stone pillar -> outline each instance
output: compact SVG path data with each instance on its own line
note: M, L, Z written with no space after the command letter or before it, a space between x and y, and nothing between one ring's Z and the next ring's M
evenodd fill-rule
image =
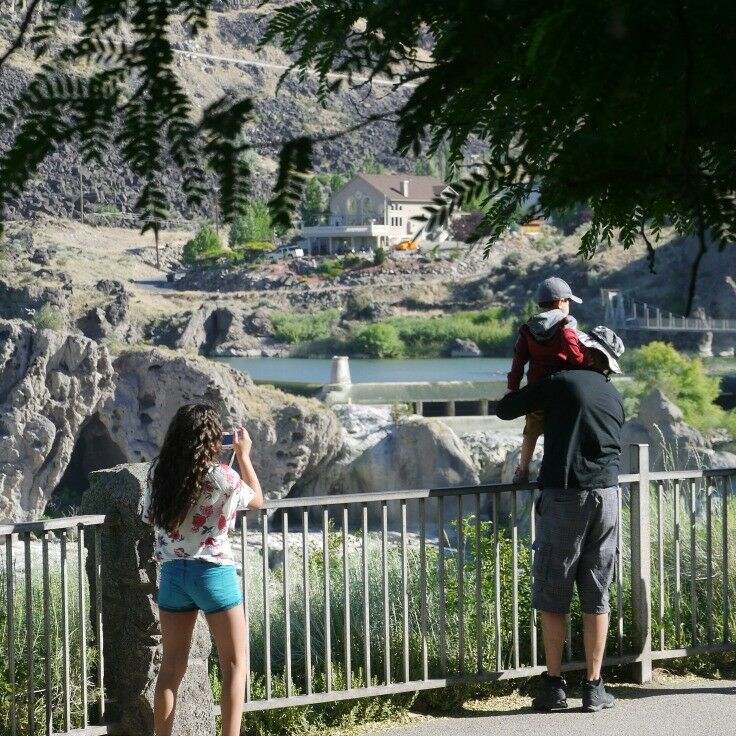
M106 691L110 701L109 721L121 723L121 732L129 736L153 736L153 693L162 655L157 601L159 566L153 561L154 541L153 529L141 521L140 512L149 464L132 464L90 473L90 489L84 494L81 512L85 514L106 514L116 518L116 524L105 527L101 539L103 631ZM211 638L204 618L200 615L195 627L187 672L180 688L173 733L179 736L215 736L215 707L208 675L208 660L211 650Z
M701 357L713 357L713 351L712 347L713 343L713 333L710 331L705 331L701 337L698 346L698 355Z
M349 358L346 356L333 356L332 360L330 385L338 385L347 386L351 385L351 378L349 364Z

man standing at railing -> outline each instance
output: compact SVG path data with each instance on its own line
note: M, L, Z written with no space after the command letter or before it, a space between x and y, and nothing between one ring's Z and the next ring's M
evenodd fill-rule
M585 369L561 371L505 396L497 405L497 415L502 419L512 419L537 411L544 411L544 453L539 478L541 493L536 503L532 606L540 611L547 671L542 674L540 694L533 700L533 708L541 710L567 709L567 684L561 673L562 656L573 589L577 587L582 612L587 673L582 685L584 711L596 711L614 706L615 698L605 690L601 675L610 611L608 590L613 580L617 554L618 516L617 490L624 416L622 397L610 381L610 374L621 373L617 358L625 351L621 339L607 327L599 326L587 333L579 333L579 340L588 349Z

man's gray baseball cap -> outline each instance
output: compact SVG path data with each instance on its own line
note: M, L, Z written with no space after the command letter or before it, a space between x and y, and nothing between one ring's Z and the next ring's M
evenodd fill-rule
M597 350L606 356L610 370L614 373L622 373L618 360L625 350L623 342L619 336L606 326L601 325L595 327L586 333L578 332L578 336L579 342L587 348Z
M549 277L538 284L535 297L537 304L542 304L555 301L561 299L568 299L577 303L582 303L582 299L574 295L566 281L557 277Z

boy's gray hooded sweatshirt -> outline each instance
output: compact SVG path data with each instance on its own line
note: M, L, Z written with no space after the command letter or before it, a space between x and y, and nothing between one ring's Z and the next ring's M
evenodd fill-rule
M558 309L555 309L536 314L529 319L526 324L533 338L539 342L544 342L552 338L559 328L561 322L566 320L566 328L577 329L577 323L575 318Z

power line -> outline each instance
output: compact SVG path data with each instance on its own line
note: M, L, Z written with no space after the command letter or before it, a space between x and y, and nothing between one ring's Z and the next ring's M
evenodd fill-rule
M201 52L172 48L173 53L184 57L197 58L231 64L238 66L251 66L266 69L272 69L299 75L300 70L284 64L217 55ZM409 82L402 82L398 79L393 80L377 77L371 78L363 76L334 72L330 72L325 75L329 79L341 79L362 84L367 83L379 86L387 86L398 88L415 89L419 85ZM318 73L311 70L306 70L306 74L317 77ZM73 33L69 35L79 40L85 37Z
M297 74L301 71L288 65L254 60L249 60L178 49L173 49L174 53L194 58L199 58L238 65L278 70ZM354 82L363 83L369 83L382 86L401 87L414 90L418 85L409 82L403 83L401 81L382 78L373 78L330 72L325 76L330 79L343 79ZM317 72L306 70L308 75L317 76Z

